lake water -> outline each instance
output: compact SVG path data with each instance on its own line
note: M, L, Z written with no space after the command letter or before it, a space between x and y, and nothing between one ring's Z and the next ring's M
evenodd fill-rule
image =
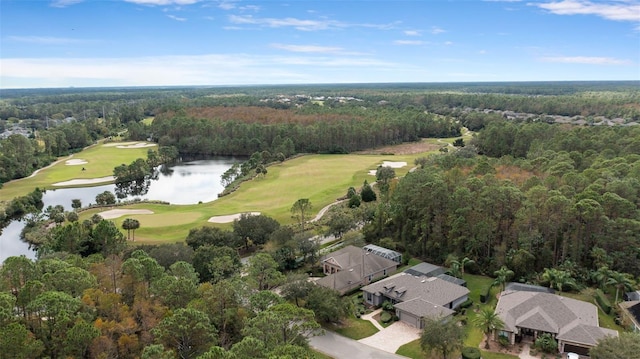
M218 157L211 159L182 162L169 167L168 171L160 171L157 179L150 181L147 193L143 195L130 196L122 200L128 200L136 198L152 200L158 200L180 205L204 203L216 200L224 188L220 182L222 174L228 170L238 159L227 157ZM105 191L115 192L116 188L115 183L101 186L78 188L64 188L53 190L48 190L43 196L44 208L50 205L54 206L61 205L68 211L72 210L71 205L72 199L80 199L84 207L95 202L96 195ZM30 258L35 258L35 252L29 249L29 245L20 239L20 234L24 224L19 221L14 221L2 230L0 237L0 263L10 256L25 255Z

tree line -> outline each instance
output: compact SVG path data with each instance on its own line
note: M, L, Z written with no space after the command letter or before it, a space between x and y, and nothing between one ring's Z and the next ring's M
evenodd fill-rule
M602 267L636 276L640 275L640 252L632 249L640 247L640 181L639 128L567 127L558 125L497 123L482 131L470 145L457 151L418 160L420 168L391 185L389 200L380 204L375 220L365 226L364 231L369 241L377 242L386 237L385 242L412 255L444 264L449 255L476 260L478 270L489 274L504 265L514 271L516 280L532 281L547 268L562 268L570 271L573 277L584 283L590 282L590 272Z

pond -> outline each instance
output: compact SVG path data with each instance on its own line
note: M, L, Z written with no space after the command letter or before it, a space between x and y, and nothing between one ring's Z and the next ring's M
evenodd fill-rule
M121 200L131 200L135 198L163 201L180 205L204 203L216 200L224 188L221 183L221 176L235 163L242 160L232 157L217 157L209 159L181 162L159 171L157 178L150 181L145 194L141 195L130 195ZM61 205L68 211L72 210L71 205L72 199L80 199L84 207L95 202L96 195L105 191L116 192L116 184L109 184L94 187L72 188L64 188L53 190L47 190L43 196L44 207ZM14 221L2 230L0 237L0 264L9 256L24 255L30 258L35 258L35 252L24 242L19 237L24 224L19 221Z

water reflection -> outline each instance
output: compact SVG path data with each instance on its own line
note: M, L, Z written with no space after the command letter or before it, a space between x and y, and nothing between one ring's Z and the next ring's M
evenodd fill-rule
M64 188L46 191L43 196L44 207L60 205L64 207L67 212L72 210L71 204L73 199L79 199L84 207L95 202L95 197L105 191L113 192L121 200L132 200L136 198L163 201L175 204L196 204L200 202L204 203L216 200L224 188L221 183L221 175L240 159L228 157L217 157L212 159L182 162L172 166L162 166L154 174L154 179L131 184L117 186L112 184L93 187L73 188ZM0 262L4 261L7 257L24 254L31 258L35 258L35 253L30 249L28 244L20 240L20 232L24 226L23 222L14 221L5 228L0 236Z

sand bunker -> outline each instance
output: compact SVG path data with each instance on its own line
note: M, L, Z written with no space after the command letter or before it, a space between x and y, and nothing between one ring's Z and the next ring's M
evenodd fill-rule
M140 142L116 142L103 144L103 147L109 147L124 146L131 145L139 143Z
M138 143L129 145L119 145L115 148L124 149L140 148L153 147L157 145L152 143L148 143L140 142L142 143Z
M157 146L157 145L153 143L141 142L113 142L115 143L111 143L103 144L103 147L114 147L123 149L132 148L139 148L152 147Z
M221 216L217 216L211 217L208 221L208 222L215 223L228 223L232 222L236 219L239 219L243 213L237 213L237 214ZM245 214L248 214L256 216L262 214L259 212L248 212Z
M98 213L104 219L114 219L122 216L129 215L140 215L153 214L154 212L150 210L144 209L113 209L109 210Z
M401 162L383 161L382 166L381 164L382 167L401 168L407 166L407 162L399 161ZM377 169L375 170L370 170L369 173L371 175L376 175Z
M87 179L76 179L55 183L51 185L55 186L72 186L87 185L101 183L114 181L116 177L112 176L106 176L106 177Z
M86 164L89 163L85 160L81 159L72 159L64 161L66 162L64 163L69 166L80 165Z

